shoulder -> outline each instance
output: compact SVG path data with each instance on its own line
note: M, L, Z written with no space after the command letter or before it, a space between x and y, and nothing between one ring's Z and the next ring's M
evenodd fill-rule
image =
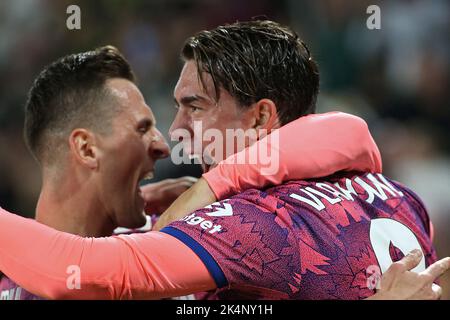
M113 235L133 234L136 233L145 233L151 231L155 218L156 220L155 216L148 216L147 214L146 219L146 224L140 228L132 229L122 227L118 227L113 231Z
M256 226L256 228L264 228L265 225L270 225L274 220L276 216L276 211L280 201L277 197L262 190L250 189L246 191L224 200L213 203L201 209L195 211L181 219L168 225L169 228L177 228L188 234L194 238L211 239L227 237L233 237L245 226ZM167 230L167 227L162 230Z

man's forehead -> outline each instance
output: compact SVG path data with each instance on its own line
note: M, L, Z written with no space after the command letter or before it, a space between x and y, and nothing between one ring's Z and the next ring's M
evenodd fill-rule
M141 117L148 117L154 121L153 113L150 107L146 103L144 98L142 94L135 84L128 80L116 78L107 80L106 85L109 90L112 97L121 107L122 113L125 112Z
M182 70L178 81L174 90L174 96L177 100L186 97L194 96L206 98L214 102L216 93L215 93L213 80L210 74L203 72L202 74L203 86L199 76L198 70L196 64L193 60L188 60L184 65Z
M106 80L105 86L109 89L111 96L120 100L141 99L142 95L138 88L130 81L126 79L116 78Z

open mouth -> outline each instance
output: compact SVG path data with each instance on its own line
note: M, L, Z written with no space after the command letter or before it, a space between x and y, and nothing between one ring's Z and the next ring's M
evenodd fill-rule
M141 191L141 186L146 184L150 182L154 177L154 171L152 170L142 175L139 179L136 186L137 192L138 195L142 198L143 198L142 189Z
M154 171L149 171L149 172L145 174L140 178L139 183L142 184L140 183L145 183L149 180L152 180L154 177Z

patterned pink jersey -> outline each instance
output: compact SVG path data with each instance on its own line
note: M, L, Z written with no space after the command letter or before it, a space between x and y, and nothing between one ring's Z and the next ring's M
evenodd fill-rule
M5 276L0 273L0 300L41 300L41 298L37 296L30 293Z
M385 272L391 263L400 259L412 249L419 248L425 253L422 261L413 271L420 272L437 259L430 237L430 221L424 205L412 191L380 174L369 174L359 175L346 173L318 180L294 181L262 191L254 189L248 190L229 199L213 204L171 224L161 231L176 237L191 248L201 259L213 277L218 287L217 296L222 299L362 299L372 295L380 275Z

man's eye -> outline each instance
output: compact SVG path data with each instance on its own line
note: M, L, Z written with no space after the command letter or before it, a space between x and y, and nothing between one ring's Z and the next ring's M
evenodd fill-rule
M202 110L202 109L196 106L190 106L191 113L192 112L197 112L201 110Z
M144 126L140 126L138 129L139 132L144 134L147 133L150 127L151 126L146 125Z

